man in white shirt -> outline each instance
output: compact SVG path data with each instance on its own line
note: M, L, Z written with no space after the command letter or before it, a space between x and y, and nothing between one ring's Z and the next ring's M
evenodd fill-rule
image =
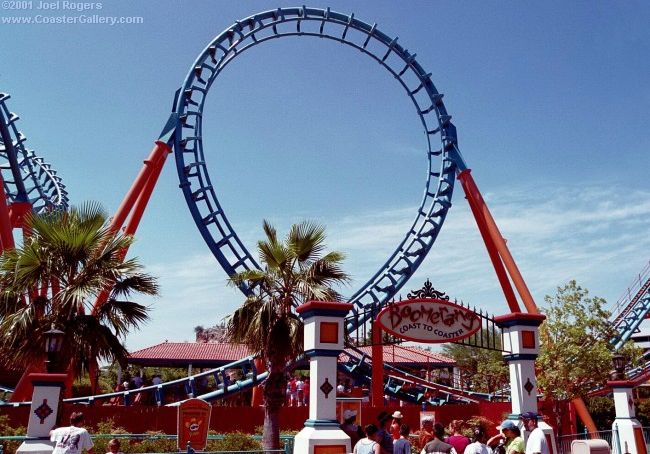
M304 383L301 376L298 376L298 378L296 382L297 396L297 405L301 407L304 403Z
M532 412L524 412L520 417L524 424L525 428L531 432L528 436L525 452L527 454L550 454L548 444L544 433L541 428L538 427L538 415Z
M70 416L70 426L53 429L50 433L50 441L55 442L55 447L52 454L81 454L84 449L90 454L94 454L93 443L89 434L85 428L81 427L83 420L83 413L79 412L73 412Z

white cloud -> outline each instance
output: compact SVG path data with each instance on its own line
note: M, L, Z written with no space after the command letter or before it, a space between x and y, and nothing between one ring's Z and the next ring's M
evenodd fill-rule
M631 192L619 187L555 187L549 188L523 188L486 194L488 205L538 305L543 305L543 295L554 293L556 287L575 278L593 294L603 296L613 304L647 260L650 247L650 192ZM151 324L134 339L129 339L129 347L150 345L165 339L193 340L193 326L214 324L240 304L243 299L239 290L227 287L225 273L219 269L212 255L206 252L171 264L155 264L147 267L151 273L160 277L164 297L155 303ZM438 239L427 258L401 293L420 287L430 277L435 286L452 296L496 313L505 313L507 307L474 220L462 196L462 189L457 185L454 207L450 211ZM320 220L328 226L329 247L347 252L346 268L355 279L352 286L344 291L350 294L378 270L402 239L415 217L416 207L368 212L333 220L324 215ZM245 227L242 240L254 250L254 238L262 233L255 220ZM626 194L616 198L612 194Z

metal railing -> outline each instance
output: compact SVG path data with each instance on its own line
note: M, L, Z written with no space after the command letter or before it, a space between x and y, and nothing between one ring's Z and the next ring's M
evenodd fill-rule
M596 436L591 435L586 432L561 436L556 438L557 442L558 454L567 454L571 453L571 443L575 440L585 440L595 438L601 439L607 442L611 449L612 454L621 454L625 452L625 447L621 445L620 439L617 428L615 426L614 430L603 431L599 431ZM647 449L650 453L650 427L642 427L643 434Z
M586 432L577 434L573 434L561 436L556 438L557 442L557 448L559 454L567 454L571 453L571 443L575 440L585 440L593 438L599 438L608 442L611 448L612 444L612 431L610 430L608 431L599 431L597 436L590 435Z

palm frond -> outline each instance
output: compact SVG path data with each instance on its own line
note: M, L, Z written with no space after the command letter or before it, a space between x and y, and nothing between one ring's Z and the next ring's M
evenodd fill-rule
M324 226L305 221L299 224L294 224L291 228L287 236L287 246L295 256L300 263L309 261L320 255L325 248L324 243L326 237Z
M278 242L276 229L266 220L264 220L263 223L263 229L265 234L267 238L270 243L276 243Z
M97 202L89 202L65 212L52 212L28 215L26 225L31 233L20 248L3 253L0 257L0 351L11 351L11 364L28 364L36 358L42 358L42 335L53 323L65 332L63 355L80 370L98 359L107 358L122 361L126 358L126 351L120 340L129 330L137 328L148 319L147 307L125 300L133 294L157 295L158 289L156 280L144 272L136 259L124 260L124 251L133 241L133 237L109 231L105 212ZM92 305L100 294L106 291L110 294L109 300L95 311Z
M261 262L267 266L270 270L275 270L283 268L291 259L291 252L286 246L281 243L277 243L266 241L258 241L258 250Z
M243 283L249 283L254 285L267 280L267 274L263 271L255 269L253 270L246 270L235 274L228 279L228 284L232 286L237 286Z
M100 321L104 321L115 330L116 336L122 338L130 331L138 328L149 320L148 309L146 306L133 302L113 299L111 298L99 307L96 316Z
M113 297L127 297L133 293L137 293L149 295L158 295L159 291L159 287L156 278L148 274L142 273L137 273L126 277L117 279L114 284L112 293Z

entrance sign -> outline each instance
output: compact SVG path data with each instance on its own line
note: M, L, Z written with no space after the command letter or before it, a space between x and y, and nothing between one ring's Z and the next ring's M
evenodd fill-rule
M442 343L456 341L471 336L481 328L481 321L478 315L469 309L445 300L423 298L401 301L387 306L379 314L377 318L383 329L397 337L412 341L428 343Z

